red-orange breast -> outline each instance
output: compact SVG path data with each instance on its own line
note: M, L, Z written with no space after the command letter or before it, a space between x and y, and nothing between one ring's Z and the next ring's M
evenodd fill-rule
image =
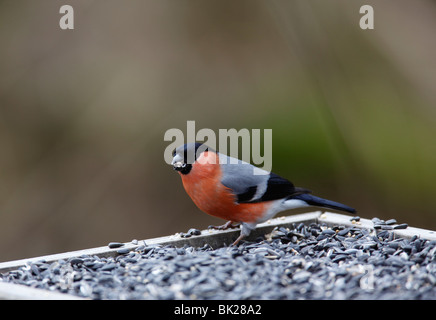
M223 175L219 161L218 155L212 151L206 151L201 154L198 160L193 164L189 174L180 173L185 190L200 210L213 216L228 220L235 222L254 222L260 219L271 205L271 201L252 203L237 203L237 196L232 190L221 183Z

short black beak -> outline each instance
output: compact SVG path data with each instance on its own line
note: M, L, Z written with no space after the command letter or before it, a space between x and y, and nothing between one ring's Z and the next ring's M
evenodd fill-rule
M187 164L178 162L173 165L173 169L177 171L181 171L187 166L185 165Z

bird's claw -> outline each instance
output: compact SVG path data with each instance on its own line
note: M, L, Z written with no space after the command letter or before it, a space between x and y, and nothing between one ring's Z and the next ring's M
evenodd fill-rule
M238 228L240 224L240 223L233 225L233 221L228 221L228 222L222 225L218 226L214 226L212 225L208 226L208 229L223 230Z

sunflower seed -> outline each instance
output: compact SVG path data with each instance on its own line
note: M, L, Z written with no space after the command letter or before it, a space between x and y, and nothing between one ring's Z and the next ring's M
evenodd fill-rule
M108 245L109 248L118 248L124 246L124 244L119 242L110 242Z

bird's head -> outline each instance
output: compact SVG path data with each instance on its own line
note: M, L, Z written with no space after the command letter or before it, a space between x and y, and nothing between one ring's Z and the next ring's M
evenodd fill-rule
M173 158L172 163L173 169L183 174L188 174L191 170L193 165L202 152L209 151L208 146L200 143L189 143L181 146L177 148L173 151Z

